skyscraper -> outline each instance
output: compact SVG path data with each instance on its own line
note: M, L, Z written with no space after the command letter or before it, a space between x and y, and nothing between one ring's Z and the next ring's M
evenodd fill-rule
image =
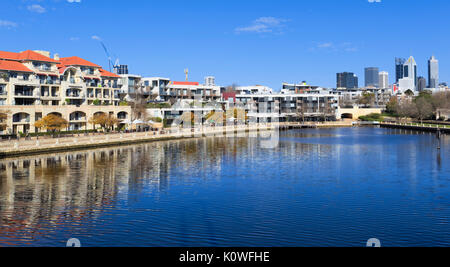
M368 67L370 68L365 68L365 86L368 87L373 87L378 88L379 86L379 68L373 67Z
M379 73L379 88L384 89L385 89L389 88L389 76L388 72L383 71Z
M418 79L417 91L418 90L420 92L422 91L427 87L426 80L424 77L420 76Z
M337 73L337 88L355 89L358 88L358 77L353 73L348 72L345 72L341 73Z
M437 88L439 84L439 61L433 56L429 59L428 64L428 83L429 81L428 87L431 88Z
M411 56L408 60L403 66L403 78L399 80L399 91L403 93L409 90L413 91L413 92L417 90L417 65L414 58Z
M395 59L396 71L396 83L400 82L398 81L403 78L403 71L404 65L406 61L405 59L401 58L397 58Z

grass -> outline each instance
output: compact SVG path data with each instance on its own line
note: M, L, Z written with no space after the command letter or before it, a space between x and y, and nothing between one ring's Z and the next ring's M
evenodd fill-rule
M375 113L373 113L366 116L362 116L358 118L362 121L372 121L383 122L384 120L384 116L381 114Z

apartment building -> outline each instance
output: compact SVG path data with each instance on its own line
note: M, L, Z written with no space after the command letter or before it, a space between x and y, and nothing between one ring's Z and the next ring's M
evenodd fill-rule
M317 90L321 88L318 86L313 86L306 83L308 82L304 81L303 82L296 84L298 83L283 83L281 92L284 94L299 94Z
M337 115L339 99L337 95L329 93L306 94L292 93L290 94L282 93L280 94L252 95L236 95L236 103L242 105L247 110L249 119L256 122L267 121L278 121L282 122L286 121L303 119L307 121L331 120L335 120Z
M167 101L172 101L183 100L192 101L198 98L205 102L212 101L216 101L220 100L221 96L221 87L214 85L202 85L197 82L187 82L173 81L168 84L160 88L160 96L162 100Z
M51 113L61 116L70 122L68 130L80 130L89 128L88 123L89 118L97 113L107 113L125 119L131 111L129 107L119 107L120 97L120 89L118 84L119 76L105 70L100 66L79 57L71 57L61 58L56 54L52 59L49 52L28 50L18 53L0 51L0 113L7 114L6 125L2 130L2 134L10 134L32 132L39 131L34 126L35 121Z
M256 85L254 86L239 86L235 88L236 93L242 95L247 94L245 95L256 94L271 94L273 93L273 89L269 87L261 85Z

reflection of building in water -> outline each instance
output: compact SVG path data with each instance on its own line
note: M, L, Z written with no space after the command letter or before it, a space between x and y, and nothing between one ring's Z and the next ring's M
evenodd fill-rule
M158 197L160 192L168 189L170 185L181 181L171 181L172 177L185 180L199 181L216 177L220 179L225 160L246 161L250 164L253 157L257 157L259 142L258 138L249 138L244 136L244 138L204 138L155 143L75 152L71 152L0 160L0 244L21 242L25 239L32 241L43 234L63 226L72 225L80 226L97 220L104 211L118 208L119 202L136 201L141 191ZM309 145L299 144L282 145L269 153L274 157L281 155L299 155L315 148Z
M169 168L165 163L162 156L161 144L124 147L112 149L102 149L87 151L28 157L17 159L5 159L0 161L0 241L20 230L14 227L19 225L21 229L29 229L37 234L43 223L55 226L68 223L90 220L98 216L101 210L114 207L120 195L128 195L128 191L145 183L152 185L157 190L167 186L167 172Z

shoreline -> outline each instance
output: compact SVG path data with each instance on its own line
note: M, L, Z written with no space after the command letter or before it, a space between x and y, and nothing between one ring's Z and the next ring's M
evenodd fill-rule
M276 129L282 131L294 129L315 128L315 129L328 128L340 128L355 127L352 121L347 121L343 122L331 122L320 124L310 123L306 124L290 123L281 123L267 124L252 126L235 126L213 127L198 128L193 131L190 129L182 129L176 132L163 134L155 134L150 132L132 133L122 133L93 136L85 136L31 140L4 142L8 145L0 144L0 159L17 157L22 156L30 156L40 154L46 154L58 152L81 151L85 150L110 147L167 141L176 140L183 140L207 137L234 135L241 133L258 132L268 131ZM445 134L450 134L450 129L417 126L386 123L381 123L377 126L389 128L405 129L428 132L435 132L439 129ZM371 126L369 125L359 125L358 127Z
M0 159L11 158L22 156L27 156L41 154L46 154L58 152L79 151L100 148L149 143L176 140L191 139L216 136L221 135L226 136L231 134L234 135L241 133L269 131L274 129L280 125L259 125L255 127L223 127L200 129L202 131L181 130L180 132L155 135L149 132L118 134L104 135L85 137L80 137L56 138L41 140L28 140L24 141L19 145L17 141L8 142L9 146L5 148L0 147Z

